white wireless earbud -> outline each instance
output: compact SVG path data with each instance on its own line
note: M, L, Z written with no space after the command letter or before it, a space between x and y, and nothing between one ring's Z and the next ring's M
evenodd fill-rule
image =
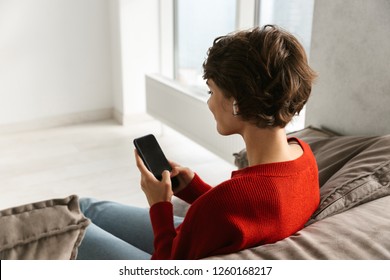
M234 116L238 115L238 111L237 104L236 100L234 100L233 105L233 114Z

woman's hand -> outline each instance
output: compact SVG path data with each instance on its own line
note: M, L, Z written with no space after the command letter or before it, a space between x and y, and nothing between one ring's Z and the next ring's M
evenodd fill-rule
M193 171L186 167L183 167L171 161L169 161L170 164L172 168L171 175L171 177L177 177L180 185L173 190L175 194L176 194L182 190L187 187L187 185L191 182L195 175Z
M167 201L170 202L173 194L170 177L170 172L166 170L162 174L162 180L160 181L154 177L154 176L147 168L144 164L142 160L135 149L135 154L136 164L141 174L141 187L146 196L148 202L150 206L151 206L159 202L163 202Z

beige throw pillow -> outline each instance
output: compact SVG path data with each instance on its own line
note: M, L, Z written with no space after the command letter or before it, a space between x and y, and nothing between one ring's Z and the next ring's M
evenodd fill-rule
M78 197L73 195L63 199L55 199L24 205L0 211L0 259L28 259L32 260L75 259L77 255L77 249L80 244L85 232L89 220L84 217L79 208Z

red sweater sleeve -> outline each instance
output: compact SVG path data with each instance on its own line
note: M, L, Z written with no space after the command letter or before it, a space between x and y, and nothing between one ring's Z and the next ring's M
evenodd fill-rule
M169 202L161 202L153 205L150 209L150 215L154 236L154 245L155 251L151 259L170 259L172 253L173 241L177 236L177 232L174 227L173 218L173 205ZM191 204L199 197L211 189L213 188L204 182L196 173L194 178L186 188L177 194L178 197Z
M173 218L173 205L169 202L161 202L153 205L150 209L150 216L153 230L154 234L154 244L155 252L151 259L170 259L172 247L172 243L177 234L177 233L174 227Z
M231 211L225 211L229 207L226 200L217 201L220 195L224 196L223 191L221 193L209 196L204 199L199 199L190 210L187 214L185 220L176 230L173 223L172 204L167 202L158 203L152 206L150 210L150 215L155 236L154 245L155 251L151 259L198 259L213 255L236 250L242 247L247 241L243 239L241 228L242 226L239 220L237 220Z
M211 186L206 183L195 173L194 177L187 187L180 192L175 195L180 198L190 204L191 204L202 195L211 189L212 189L212 186Z

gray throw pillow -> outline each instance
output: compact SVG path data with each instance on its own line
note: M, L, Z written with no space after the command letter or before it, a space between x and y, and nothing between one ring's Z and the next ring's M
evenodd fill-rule
M320 205L317 210L313 215L309 224L335 214L340 213L355 206L374 200L378 198L390 195L390 135L385 136L371 137L359 137L347 136L333 137L323 141L313 143L312 149L316 151L316 156L319 167L320 175L320 181L322 175L321 198Z
M78 196L72 196L62 199L54 199L25 205L7 209L0 211L0 259L4 260L9 259L51 260L58 259L76 259L78 246L79 246L83 237L87 226L89 222L79 210Z

